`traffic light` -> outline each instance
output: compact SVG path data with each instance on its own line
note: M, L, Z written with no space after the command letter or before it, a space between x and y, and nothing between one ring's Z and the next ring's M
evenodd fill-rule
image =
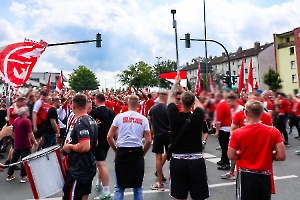
M190 34L188 33L186 34L185 35L185 46L186 48L190 48Z
M101 35L102 34L98 33L96 35L96 47L99 48L101 47L101 41L102 43Z

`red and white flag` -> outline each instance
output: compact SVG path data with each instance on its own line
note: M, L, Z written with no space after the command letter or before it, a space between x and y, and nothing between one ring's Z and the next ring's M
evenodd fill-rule
M5 46L0 48L0 76L11 88L16 89L20 87L25 83L26 83L29 78L33 68L41 54L43 53L48 45L45 41L36 42L31 40L25 39L24 42L16 43Z
M129 96L130 95L134 93L135 91L133 86L131 84L128 92Z
M201 78L200 63L200 57L198 60L198 69L196 81L195 86L195 91L198 96L201 94Z
M253 76L252 62L252 58L250 61L250 64L248 74L248 81L246 89L246 92L252 92L254 91Z
M212 77L211 73L209 73L209 77L210 77L209 81L210 91L212 93L214 93L214 88L213 84Z
M239 78L238 87L238 94L241 94L242 90L244 86L244 59L242 59L242 64L240 70Z
M159 75L161 79L165 79L173 83L175 83L175 79L178 74L177 72L166 72L168 73L164 73ZM181 80L180 84L184 87L188 86L187 85L187 76L186 71L181 71L180 70L179 75L181 79Z
M50 92L50 88L51 74L52 76L51 71L48 77L47 87L46 88L49 95Z
M61 94L62 93L63 83L62 70L58 78L56 85L56 90L55 88L56 93Z
M258 81L256 81L255 86L256 89L259 89Z

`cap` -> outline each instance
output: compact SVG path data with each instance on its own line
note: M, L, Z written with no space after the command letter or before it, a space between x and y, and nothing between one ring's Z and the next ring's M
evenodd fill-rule
M42 90L40 93L40 95L47 96L48 96L48 92L46 90Z

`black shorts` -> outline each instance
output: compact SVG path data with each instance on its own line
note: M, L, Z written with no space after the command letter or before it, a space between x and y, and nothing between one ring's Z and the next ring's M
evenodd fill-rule
M182 159L177 159L171 158L170 163L170 178L171 176L170 184L170 195L175 198L180 199L187 199L188 195L188 192L190 192L191 198L198 200L203 200L209 197L209 192L207 178L205 161L204 158L192 160Z
M37 124L37 132L34 133L34 135L36 139L40 139L43 135L43 125L41 125Z
M167 134L159 135L155 135L153 141L153 146L152 151L153 153L162 154L165 152L167 152L169 144L170 144L170 133L165 133Z
M241 182L241 199L244 200L262 199L265 200L271 200L271 179L270 175L265 175L252 173L246 172L240 172L239 177L240 175L240 179L238 177L237 182L238 183L239 179Z
M84 195L88 195L91 193L92 185L92 181L89 182L91 183L83 183L74 179L70 173L67 173L66 181L63 187L63 200L67 200L71 199L76 200L82 200L82 198Z
M63 138L66 137L66 128L60 128L60 134L59 138Z
M98 146L96 148L93 153L96 159L96 161L104 161L106 160L108 151L110 147L107 141L99 140L98 142Z

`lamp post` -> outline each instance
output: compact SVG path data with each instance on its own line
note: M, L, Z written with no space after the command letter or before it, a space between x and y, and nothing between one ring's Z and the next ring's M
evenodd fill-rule
M58 46L65 45L74 44L85 43L96 42L96 47L99 48L101 47L101 41L102 43L101 34L99 33L96 34L96 39L90 40L76 41L66 42L58 43L48 44L48 47L54 46Z
M185 33L185 38L183 39L179 39L181 40L185 40L185 44L186 48L190 48L190 41L196 41L205 42L205 41L209 42L213 42L218 44L224 49L226 56L227 54L228 63L229 75L229 79L230 79L228 87L231 88L231 72L230 59L229 54L227 50L223 44L215 40L207 39L192 39L191 40L190 35L188 32L186 35Z
M157 63L158 69L158 73L160 76L161 72L161 68L159 62L159 60L163 57L156 57L158 61ZM161 88L161 82L160 77L158 77L159 83L159 91Z
M173 27L175 31L175 36L176 52L176 56L177 62L176 60L177 66L177 73L179 73L179 61L178 48L177 33L177 23L174 16L176 14L176 10L171 10L171 12L173 16Z

